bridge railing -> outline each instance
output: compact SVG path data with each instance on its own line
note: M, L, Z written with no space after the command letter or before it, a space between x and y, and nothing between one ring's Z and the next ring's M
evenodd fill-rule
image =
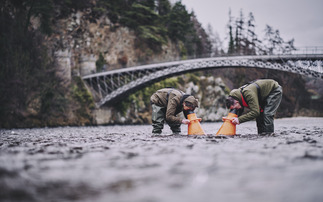
M222 53L223 54L211 55L213 54L200 55L180 57L173 57L172 59L164 60L162 59L150 61L146 61L138 62L135 64L129 66L125 66L122 68L126 68L134 66L138 66L154 64L160 63L180 61L200 58L201 59L205 58L222 57L243 56L261 56L265 55L269 56L276 55L286 56L291 55L308 55L323 54L323 46L310 46L306 47L296 47L296 50L292 50L283 52L276 52L272 54L248 54L250 55L236 53L232 54ZM119 69L121 65L111 65L106 69L102 69L100 72L110 71L114 69Z
M264 51L260 53L261 52L254 54L237 53L229 54L225 54L213 56L215 57L222 56L220 57L231 56L260 56L267 55L271 56L276 55L276 56L281 55L285 55L283 56L290 55L310 55L323 54L323 46L308 46L306 47L295 47L295 50L284 50L280 51L278 50L273 50L273 52L272 53L264 52Z
M298 48L295 50L291 51L291 54L306 54L304 55L311 54L323 54L323 47L321 46L309 46L311 47L306 47Z

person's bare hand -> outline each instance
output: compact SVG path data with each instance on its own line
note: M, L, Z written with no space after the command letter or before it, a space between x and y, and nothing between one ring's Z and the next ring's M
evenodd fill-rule
M190 122L191 121L187 119L183 119L182 122L182 124L189 124Z
M237 117L233 117L235 118L232 118L231 122L236 125L239 125L240 123L238 118Z

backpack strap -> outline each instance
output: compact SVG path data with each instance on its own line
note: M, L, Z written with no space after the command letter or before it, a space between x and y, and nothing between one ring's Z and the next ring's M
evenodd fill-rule
M176 89L172 87L169 87L172 89L168 91L166 99L167 103L168 103L169 96L172 91L175 90L179 91L180 92L182 96L180 100L180 102L176 109L176 113L180 112L181 110L182 112L183 103L185 99L189 96L190 96L190 94L186 94L180 90ZM187 114L184 113L185 118L187 118Z
M172 91L175 90L179 91L183 96L184 94L185 93L181 91L172 87L168 87L166 88L171 88L171 90L169 90L167 94L166 101L168 103L169 96ZM183 98L183 97L182 96L182 98Z
M263 112L264 105L264 101L261 99L261 95L260 86L256 83L254 83L258 80L253 80L255 81L252 81L248 83L241 87L240 91L242 96L242 99L245 100L246 100L243 93L244 88L251 84L254 84L256 86L257 90L258 99L260 108L260 111Z

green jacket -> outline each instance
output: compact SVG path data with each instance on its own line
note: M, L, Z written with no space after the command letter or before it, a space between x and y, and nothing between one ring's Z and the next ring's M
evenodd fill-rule
M260 79L255 82L248 85L244 87L245 86L243 86L238 89L234 89L228 94L238 100L241 106L243 106L242 101L241 89L243 88L242 92L244 96L245 101L247 104L250 111L238 117L240 123L246 122L254 119L260 115L260 107L259 102L264 101L271 91L278 87L280 85L275 80L269 79ZM258 84L260 88L260 99L258 96L257 86L254 83Z
M182 118L180 117L176 117L177 114L183 111L183 107L180 102L181 102L181 99L184 94L185 93L176 89L169 88L165 88L159 90L151 96L151 103L155 104L158 106L162 107L166 107L166 119L167 123L174 124L181 124L182 120ZM168 99L168 103L167 100L167 94L169 93Z

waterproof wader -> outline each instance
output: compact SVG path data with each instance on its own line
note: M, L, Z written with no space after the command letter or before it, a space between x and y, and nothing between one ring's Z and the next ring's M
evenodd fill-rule
M279 86L271 92L265 100L266 104L264 107L263 112L261 112L259 116L256 119L257 124L258 134L264 134L273 133L274 131L274 116L279 106L282 99L282 88L283 87Z
M152 133L155 133L160 134L162 131L166 117L166 107L161 107L154 104L152 104L152 123L153 129ZM180 124L171 124L167 123L170 127L172 131L172 132L176 134L181 132Z

